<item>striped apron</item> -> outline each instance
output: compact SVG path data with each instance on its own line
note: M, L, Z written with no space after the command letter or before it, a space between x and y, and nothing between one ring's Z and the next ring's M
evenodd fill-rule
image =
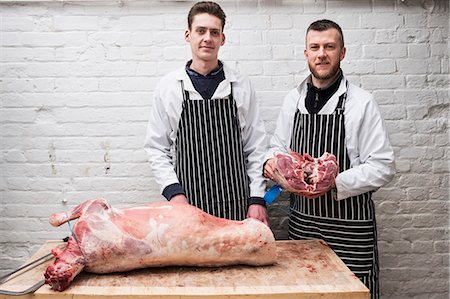
M183 105L175 143L176 155L175 171L181 184L186 192L186 196L191 204L214 216L235 220L242 220L246 218L247 200L250 194L249 185L249 179L246 172L244 154L239 120L236 104L233 97L233 87L231 83L231 93L227 98L214 99L191 100L181 81L181 86L183 94Z
M309 199L302 196L291 195L289 226L289 239L323 239L345 263L349 268L370 290L372 299L379 298L378 273L378 257L376 227L374 204L371 198L371 192L351 197L338 201L334 199L336 191L332 190L317 199ZM333 153L337 158L339 165L339 173L351 167L347 152L345 141L344 111L347 94L345 92L339 99L338 104L334 112L330 115L314 114L303 114L297 109L294 119L291 146L292 150L301 153L308 153L314 157L319 157L325 152Z

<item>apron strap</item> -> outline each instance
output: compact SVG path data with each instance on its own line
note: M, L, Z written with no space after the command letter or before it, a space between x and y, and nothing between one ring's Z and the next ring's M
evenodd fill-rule
M181 87L183 98L183 102L188 101L190 99L189 94L189 92L184 89L184 83L182 79L180 82L181 83Z
M346 81L346 90L339 98L339 99L338 103L336 107L336 111L339 113L343 113L345 109L345 105L347 97L348 91L348 86L349 84L347 79Z

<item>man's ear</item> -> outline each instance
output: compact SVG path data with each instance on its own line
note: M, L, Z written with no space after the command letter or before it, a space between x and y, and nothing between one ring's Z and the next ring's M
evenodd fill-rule
M221 46L224 45L226 38L225 39L225 34L222 33L222 37Z
M190 42L190 30L188 29L187 28L184 34L185 40L186 42Z
M340 55L340 60L342 61L344 58L346 53L346 49L344 46L341 50Z

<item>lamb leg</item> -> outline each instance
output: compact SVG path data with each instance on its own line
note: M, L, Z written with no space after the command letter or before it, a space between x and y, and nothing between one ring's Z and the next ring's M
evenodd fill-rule
M69 239L65 249L62 252L60 248L56 247L51 251L56 258L54 264L49 266L46 270L44 275L46 283L50 285L53 290L61 291L67 288L73 280L75 276L83 270L85 266L85 260L81 252L76 240L71 236Z
M54 264L48 267L44 275L46 282L51 285L52 289L61 291L67 288L77 274L78 274L84 269L86 262L79 245L76 239L72 236L70 236L66 247L63 251L58 247L53 248L52 252L56 259ZM68 213L58 213L51 215L49 221L52 226L59 226L67 222L78 218L87 213L96 213L103 210L108 210L110 207L108 203L103 199L94 199L83 202Z

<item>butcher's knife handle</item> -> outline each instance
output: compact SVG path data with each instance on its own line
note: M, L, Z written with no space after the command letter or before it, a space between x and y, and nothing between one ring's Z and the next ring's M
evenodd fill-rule
M281 186L276 184L269 189L264 196L264 199L269 205L278 197L282 190Z

